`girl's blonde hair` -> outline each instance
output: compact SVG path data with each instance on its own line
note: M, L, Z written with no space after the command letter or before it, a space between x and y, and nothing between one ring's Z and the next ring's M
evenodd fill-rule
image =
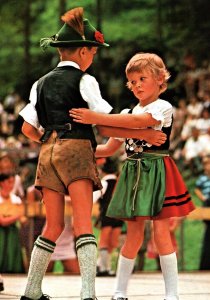
M127 77L129 73L136 72L140 72L145 69L149 71L153 74L156 79L160 76L164 77L163 78L163 82L160 87L160 94L164 92L167 88L167 82L170 77L170 74L165 65L162 59L157 55L153 53L136 53L130 60L127 65L125 71ZM127 88L132 89L131 83L127 81Z

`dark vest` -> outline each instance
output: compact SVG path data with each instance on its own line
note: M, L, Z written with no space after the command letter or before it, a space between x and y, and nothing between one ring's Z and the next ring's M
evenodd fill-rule
M169 150L170 144L170 136L172 127L172 123L170 127L163 127L161 130L167 135L167 139L165 143L159 146L151 145L153 146L149 147L146 145L146 141L142 140L134 139L130 138L126 139L125 144L125 150L128 156L132 155L132 154L148 150L158 151L162 151ZM129 113L132 113L132 110L130 110ZM173 124L173 121L172 122Z
M69 110L73 108L88 108L88 104L83 99L80 93L79 85L81 78L84 74L84 72L71 66L65 66L61 67L57 67L53 70L38 80L37 91L37 101L36 106L39 122L45 130L45 133L42 139L44 142L48 139L53 130L56 130L59 138L68 139L89 139L95 149L96 146L96 142L92 127L92 125L80 124L73 121L69 114Z

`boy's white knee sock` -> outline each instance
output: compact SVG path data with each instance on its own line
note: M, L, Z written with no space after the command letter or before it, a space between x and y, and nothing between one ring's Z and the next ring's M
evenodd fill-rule
M178 294L178 274L177 259L175 251L174 253L169 254L160 256L160 263L163 276L165 285L165 300L177 300L179 299Z
M130 259L125 257L120 254L118 261L118 264L116 278L115 290L114 294L113 299L118 299L116 298L121 297L126 298L128 283L134 267L135 259Z
M30 264L28 274L27 283L24 295L29 298L34 299L39 299L42 295L41 284L46 271L52 254L56 245L55 243L41 236L39 236L35 242L31 256Z
M95 283L96 271L97 249L97 244L94 235L90 234L83 234L85 235L80 235L76 240L76 247L79 264L80 268L80 272L82 280L82 282L81 299L83 299L90 298L95 299Z

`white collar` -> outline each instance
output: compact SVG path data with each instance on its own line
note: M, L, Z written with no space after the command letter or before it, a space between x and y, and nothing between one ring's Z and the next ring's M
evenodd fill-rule
M79 65L75 62L71 61L60 61L57 66L58 67L68 66L72 66L78 69L80 69Z

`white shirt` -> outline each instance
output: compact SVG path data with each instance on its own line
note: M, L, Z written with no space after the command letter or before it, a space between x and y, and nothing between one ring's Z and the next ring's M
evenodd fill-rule
M105 100L102 97L98 83L94 77L86 73L85 72L81 79L80 84L80 92L84 101L86 101L90 110L101 113L108 113L112 110L112 106ZM41 128L38 120L37 112L35 107L37 100L37 86L38 80L32 86L29 99L30 101L19 113L23 118L27 122L36 128ZM70 66L80 69L79 65L72 61L60 61L57 67Z

